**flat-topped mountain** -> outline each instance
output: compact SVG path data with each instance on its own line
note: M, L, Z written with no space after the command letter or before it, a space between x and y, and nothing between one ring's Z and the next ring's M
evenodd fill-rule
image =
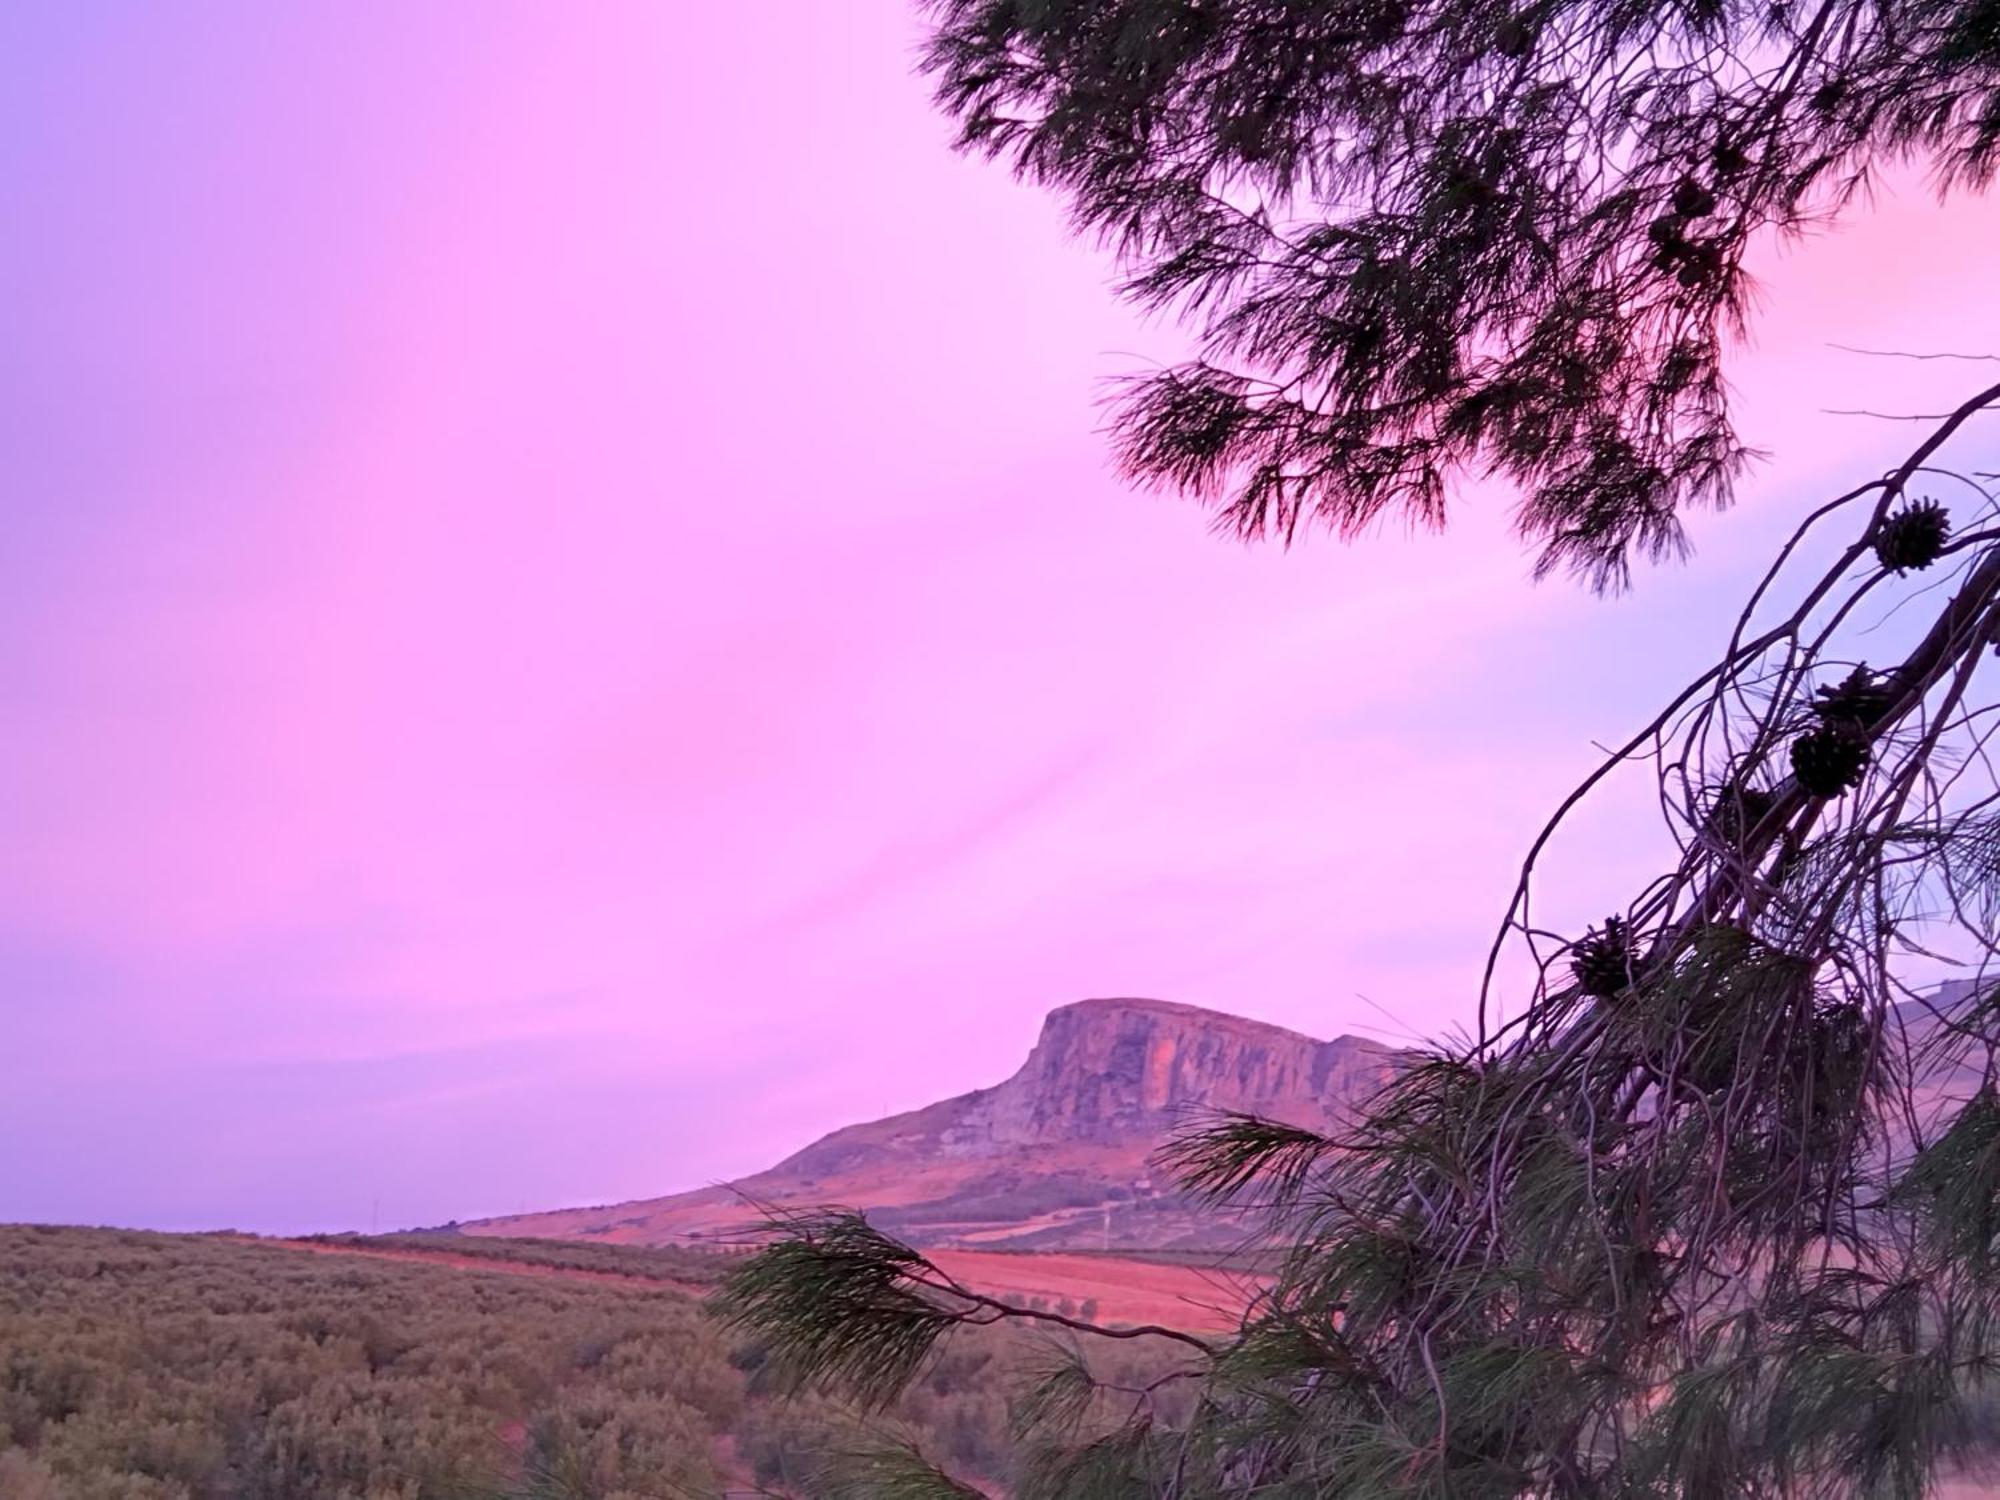
M1380 1078L1381 1049L1352 1037L1324 1043L1278 1027L1190 1006L1150 1000L1111 999L1076 1002L1051 1011L1025 1064L1007 1081L914 1112L837 1131L781 1163L776 1170L818 1175L850 1169L878 1153L917 1150L932 1157L979 1156L1030 1146L1157 1144L1189 1111L1207 1108L1259 1113L1303 1124L1330 1123L1354 1091Z
M1177 1128L1204 1110L1239 1110L1319 1128L1337 1124L1386 1077L1394 1054L1378 1043L1349 1036L1324 1042L1275 1026L1185 1005L1144 999L1096 999L1051 1011L1024 1066L1004 1082L897 1116L839 1129L765 1171L734 1184L630 1203L516 1216L463 1226L464 1232L661 1243L728 1239L755 1221L753 1203L782 1207L836 1204L867 1209L874 1221L919 1245L1056 1248L1159 1248L1235 1242L1242 1232L1226 1219L1193 1208L1154 1177L1149 1159Z

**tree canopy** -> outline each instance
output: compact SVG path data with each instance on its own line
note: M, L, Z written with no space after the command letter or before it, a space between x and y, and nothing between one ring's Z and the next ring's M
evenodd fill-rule
M923 60L962 143L1063 194L1078 226L1115 244L1130 272L1125 291L1144 305L1183 313L1201 339L1198 360L1129 380L1115 422L1129 474L1211 499L1237 532L1287 538L1313 520L1350 535L1386 513L1442 524L1454 478L1494 472L1520 487L1519 527L1545 569L1572 568L1602 587L1624 581L1632 558L1675 553L1685 506L1725 502L1747 456L1730 419L1722 368L1726 336L1747 317L1746 246L1840 213L1888 166L1912 162L1950 185L1985 184L2000 157L2000 0L1064 0L927 0L936 25Z

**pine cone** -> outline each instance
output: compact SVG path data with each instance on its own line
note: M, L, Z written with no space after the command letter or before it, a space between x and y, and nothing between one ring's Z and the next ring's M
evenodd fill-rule
M1837 720L1823 723L1798 737L1791 746L1791 759L1794 772L1805 791L1816 797L1835 797L1859 784L1871 762L1868 740L1851 722Z
M1949 540L1951 528L1945 506L1933 500L1925 500L1911 505L1884 520L1876 536L1875 551L1879 562L1885 569L1899 574L1926 569L1935 561Z
M1723 843L1739 846L1767 817L1775 804L1775 796L1767 789L1746 785L1728 785L1717 791L1710 806L1708 827Z
M1683 181L1676 189L1672 198L1672 206L1676 214L1686 218L1702 218L1712 213L1717 205L1714 193L1695 180L1691 178Z
M1608 917L1602 934L1593 930L1574 945L1571 957L1571 970L1579 986L1585 994L1601 999L1612 998L1628 986L1633 956L1630 935L1622 918Z
M1864 664L1857 666L1838 686L1822 688L1818 691L1814 710L1822 722L1869 726L1889 709L1894 697L1888 681L1871 674Z

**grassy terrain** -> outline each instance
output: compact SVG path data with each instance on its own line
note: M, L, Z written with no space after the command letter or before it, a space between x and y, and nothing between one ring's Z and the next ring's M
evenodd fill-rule
M0 1225L0 1496L7 1500L669 1500L768 1490L812 1500L827 1455L854 1443L854 1414L822 1398L777 1399L767 1391L760 1350L733 1343L693 1299L645 1279L702 1280L683 1253L485 1241L501 1275L420 1261L394 1261L206 1237ZM938 1460L1000 1486L1009 1471L1008 1397L1046 1353L1037 1340L1005 1330L983 1330L948 1348L889 1419ZM1151 1371L1149 1350L1120 1348L1112 1376L1132 1383ZM637 1276L630 1286L582 1277L607 1271ZM546 1259L581 1250L590 1263L568 1267ZM444 1236L451 1253L482 1243ZM379 1244L409 1249L410 1237L392 1236Z
M713 1285L725 1274L731 1261L727 1255L693 1249L612 1245L550 1239L487 1237L428 1231L383 1235L321 1235L308 1237L308 1243L399 1252L421 1250L502 1262L624 1276L682 1284Z

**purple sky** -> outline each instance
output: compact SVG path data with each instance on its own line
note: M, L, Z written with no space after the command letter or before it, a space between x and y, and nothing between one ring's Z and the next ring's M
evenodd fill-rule
M1103 379L1178 346L1114 303L1105 262L1066 237L1056 204L953 155L909 64L916 30L902 0L736 6L438 4L17 5L0 12L0 427L6 532L0 575L0 1218L283 1229L403 1224L660 1192L755 1168L827 1128L998 1080L1018 1062L1048 1007L1086 995L1145 994L1226 1008L1322 1035L1458 1025L1518 855L1556 797L1711 649L1752 565L1809 500L1908 443L1908 427L1818 415L1827 406L1928 410L1964 390L1967 368L1860 361L1825 344L2000 349L1990 263L2000 210L1908 190L1841 235L1765 261L1766 317L1738 368L1745 430L1777 453L1728 518L1698 523L1702 557L1614 603L1527 581L1498 497L1469 496L1452 536L1252 551L1215 539L1194 507L1120 489L1095 430ZM1644 810L1612 800L1565 846L1576 915L1620 905L1644 865Z

